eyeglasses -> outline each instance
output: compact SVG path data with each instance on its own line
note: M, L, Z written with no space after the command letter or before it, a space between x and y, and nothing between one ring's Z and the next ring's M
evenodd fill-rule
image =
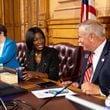
M13 100L11 101L5 102L5 107L6 105L7 110L34 110L34 109L31 104L27 103L26 101L18 100ZM0 106L0 110L4 110L4 108L1 104Z

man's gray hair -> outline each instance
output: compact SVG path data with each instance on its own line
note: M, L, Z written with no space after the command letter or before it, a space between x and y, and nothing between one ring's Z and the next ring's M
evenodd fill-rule
M79 26L79 28L83 28L84 30L85 35L89 35L90 33L94 33L97 37L101 37L105 36L105 29L102 25L102 24L95 20L89 20L82 22Z

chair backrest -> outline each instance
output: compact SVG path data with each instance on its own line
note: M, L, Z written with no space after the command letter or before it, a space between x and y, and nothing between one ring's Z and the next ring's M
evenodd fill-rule
M71 80L75 81L78 78L79 74L78 74L80 69L80 65L82 53L82 48L78 46L76 46L66 43L59 43L57 44L50 44L49 47L52 47L56 49L57 51L58 49L58 54L60 61L59 67L60 69L59 74L63 80ZM20 63L21 67L25 67L26 65L26 59L25 54L26 50L26 46L25 42L18 42L16 43L17 47L17 59Z
M25 58L26 50L26 46L25 42L18 42L16 43L17 49L17 57L16 58L19 62L21 67L25 67L26 63L26 56Z
M74 81L78 78L80 69L80 65L82 56L82 48L79 46L75 46L68 43L59 43L57 44L50 44L49 47L52 47L58 50L60 61L59 68L60 68L59 75L60 75L62 80L70 80Z

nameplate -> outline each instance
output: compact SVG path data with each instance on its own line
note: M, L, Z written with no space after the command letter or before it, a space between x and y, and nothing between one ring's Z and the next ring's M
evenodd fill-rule
M18 76L15 74L14 74L7 72L2 72L4 73L0 73L0 80L6 83L11 84L17 84L18 82Z

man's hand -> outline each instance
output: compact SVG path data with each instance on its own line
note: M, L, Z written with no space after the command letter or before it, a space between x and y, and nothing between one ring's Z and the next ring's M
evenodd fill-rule
M78 89L79 85L77 82L73 82L72 85L73 87L77 87Z
M89 82L85 82L87 83L83 83L81 86L81 89L83 93L90 95L99 95L100 94L100 90L99 86Z
M72 82L71 86L76 87L77 87L78 89L79 85L77 82L73 82L73 84L72 81L62 81L64 82L60 82L65 86L66 86L70 84L70 82L71 84Z

